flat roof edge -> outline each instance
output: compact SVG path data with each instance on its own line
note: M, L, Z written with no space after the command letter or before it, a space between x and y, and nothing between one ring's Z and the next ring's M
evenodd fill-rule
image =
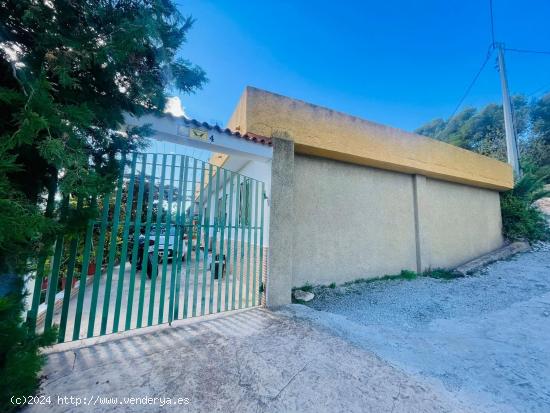
M316 156L393 171L411 174L418 174L437 179L501 191L513 188L513 172L510 165L492 158L430 138L373 122L306 102L252 87L247 87L240 102L247 102L237 106L236 113L240 110L242 115L233 119L229 128L239 130L242 134L251 132L270 137L285 136L294 141L296 153Z

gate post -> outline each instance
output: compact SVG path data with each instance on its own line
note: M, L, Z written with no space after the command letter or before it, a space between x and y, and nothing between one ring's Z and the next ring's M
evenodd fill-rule
M292 273L293 226L294 219L293 202L294 180L294 142L286 136L273 137L273 153L271 175L271 193L269 239L269 260L266 291L266 306L272 308L291 303Z

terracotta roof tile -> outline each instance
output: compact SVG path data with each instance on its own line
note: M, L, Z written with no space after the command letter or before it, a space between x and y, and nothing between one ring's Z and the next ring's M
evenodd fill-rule
M241 134L240 132L234 132L227 128L222 128L217 125L211 125L206 122L201 122L195 119L187 119L182 117L177 119L181 119L184 123L198 127L202 127L206 129L211 130L238 138L247 140L251 142L272 146L272 142L271 138L252 133Z

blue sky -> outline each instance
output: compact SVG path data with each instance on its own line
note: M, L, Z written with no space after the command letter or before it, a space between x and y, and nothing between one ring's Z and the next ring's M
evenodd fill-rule
M432 0L304 1L177 0L182 12L197 19L181 54L205 69L210 80L203 90L191 96L180 96L187 114L200 120L225 124L246 84L307 101L374 121L408 130L412 130L433 118L449 116L480 66L490 43L489 9L488 0ZM494 0L495 29L497 41L504 41L508 47L550 50L550 2L546 0ZM550 90L550 56L510 53L506 56L511 91L529 94ZM492 58L464 104L476 106L501 99L497 73Z

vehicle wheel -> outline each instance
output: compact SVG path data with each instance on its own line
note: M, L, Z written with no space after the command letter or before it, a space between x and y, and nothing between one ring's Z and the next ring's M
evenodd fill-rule
M153 270L153 263L154 255L153 253L149 253L148 255L147 270L147 276L150 280L152 278ZM155 276L158 275L158 265L157 267L157 274L155 274Z

